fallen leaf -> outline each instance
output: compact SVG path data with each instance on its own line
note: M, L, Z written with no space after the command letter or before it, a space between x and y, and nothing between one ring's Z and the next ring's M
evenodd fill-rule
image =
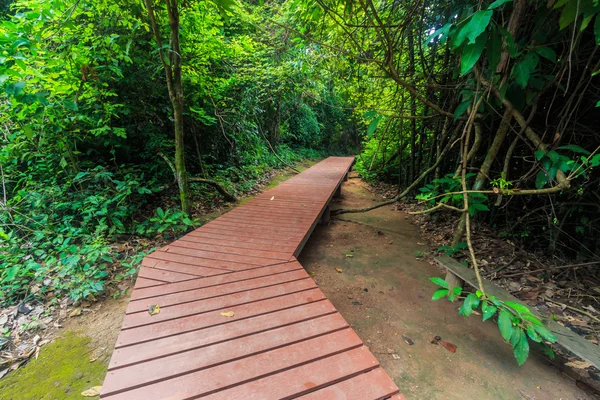
M228 317L232 317L236 314L235 313L234 311L229 311L225 312L220 312L221 316Z
M447 342L443 340L438 340L439 344L440 344L449 351L453 353L455 353L457 349L457 346L449 342Z
M358 301L353 301L352 304L358 306L362 305L362 303Z
M272 196L270 199L271 201L275 199L275 196Z
M410 345L414 345L414 341L408 337L403 335L402 337L405 342Z
M571 361L564 364L567 366L572 367L578 369L585 369L590 367L593 365L590 363L585 361L581 361L575 360L576 361Z
M351 254L346 254L346 257L352 258L354 256Z
M80 308L75 308L69 315L70 318L81 315L82 311L82 309Z
M401 358L400 356L396 354L392 354L392 358L395 360L399 360Z
M94 397L99 396L102 389L102 386L95 386L88 389L81 393L82 396L87 397Z
M94 362L100 358L104 352L105 348L97 348L90 354L89 359L90 362Z
M153 304L151 306L150 304L148 311L151 316L155 315L160 313L160 309L159 305Z
M334 269L339 273L342 273L343 271L343 269L338 267Z

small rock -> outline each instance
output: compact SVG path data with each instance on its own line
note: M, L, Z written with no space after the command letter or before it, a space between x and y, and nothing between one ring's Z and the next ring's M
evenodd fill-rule
M400 356L396 354L392 354L392 358L395 360L399 360L401 358Z
M27 315L32 311L28 306L23 303L22 303L18 306L17 311L20 313Z

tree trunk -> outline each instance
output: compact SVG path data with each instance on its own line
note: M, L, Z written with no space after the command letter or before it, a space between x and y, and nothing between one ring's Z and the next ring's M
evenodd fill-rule
M176 177L179 190L182 210L189 215L191 211L189 197L189 183L185 164L184 137L183 103L184 97L182 83L182 66L181 51L179 39L179 30L180 26L178 4L177 0L166 0L166 6L169 20L170 36L170 51L166 55L164 51L159 27L157 23L151 0L145 0L152 29L157 43L159 47L159 53L165 72L169 96L173 109L175 144L175 159Z

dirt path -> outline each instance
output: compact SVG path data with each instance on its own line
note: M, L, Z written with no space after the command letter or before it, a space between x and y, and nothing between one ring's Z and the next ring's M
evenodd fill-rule
M300 256L300 261L313 275L319 286L366 343L408 399L590 399L573 382L540 356L533 355L523 367L518 367L510 346L503 341L495 324L490 321L483 323L478 315L465 318L457 314L459 305L445 301L431 302L431 296L436 287L427 279L432 276L441 276L439 269L425 260L418 260L416 255L427 250L419 231L404 212L394 211L389 206L367 213L342 215L328 226L318 227ZM351 179L344 184L342 197L333 203L334 209L365 206L380 200L358 179ZM437 335L456 345L459 349L454 354L430 341ZM402 336L412 339L414 345L407 344ZM343 268L343 273L336 272L336 268Z

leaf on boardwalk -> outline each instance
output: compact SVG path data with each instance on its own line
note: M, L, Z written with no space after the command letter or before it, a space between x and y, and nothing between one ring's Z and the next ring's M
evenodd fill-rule
M270 199L271 201L275 199L275 196L272 196Z
M229 311L225 312L220 312L221 316L228 317L232 317L236 314L235 313L234 311Z
M155 315L160 313L160 309L159 305L153 304L154 305L150 305L148 311L151 316Z
M102 386L95 386L82 392L81 395L85 397L94 397L99 396L102 389Z
M343 269L338 267L334 269L339 273L342 273L343 271Z

